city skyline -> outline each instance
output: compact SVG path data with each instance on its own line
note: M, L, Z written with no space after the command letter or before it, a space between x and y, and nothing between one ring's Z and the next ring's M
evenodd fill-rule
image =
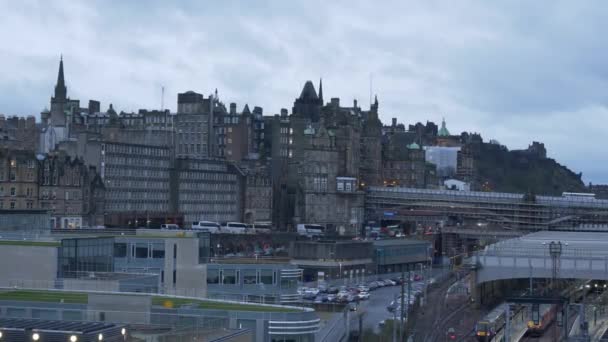
M608 179L602 166L602 119L607 118L600 60L605 53L591 33L601 29L601 11L590 5L570 4L548 8L529 4L527 8L485 7L469 2L460 7L407 5L402 8L391 7L390 12L403 13L409 25L403 25L394 15L380 21L389 9L371 7L360 2L337 18L337 7L305 6L301 3L282 5L266 2L244 14L239 12L239 2L214 7L213 14L235 14L235 20L223 26L219 16L207 17L207 9L184 3L167 9L160 3L141 13L140 22L127 21L111 13L133 13L137 8L112 2L107 6L89 3L59 4L1 5L9 20L1 24L4 40L8 42L0 68L5 76L0 82L0 111L6 115L37 115L47 104L55 81L59 54L64 53L68 94L72 98L101 100L104 111L111 102L117 110L134 111L140 108L160 108L161 86L165 86L165 108L175 111L177 93L191 89L208 95L217 87L221 101L262 106L266 115L278 113L280 108L289 108L306 80L323 78L325 98L338 97L347 105L356 97L363 108L369 107L370 75L374 78L372 92L380 98L380 119L387 124L392 116L406 124L429 120L439 123L444 116L452 133L477 130L486 140L495 139L513 149L524 148L533 140L545 142L550 157L582 174L585 182L606 183ZM583 28L570 25L563 35L557 28L581 14L588 19ZM32 12L35 20L15 35L9 28L19 27ZM425 23L425 18L440 25L436 27Z

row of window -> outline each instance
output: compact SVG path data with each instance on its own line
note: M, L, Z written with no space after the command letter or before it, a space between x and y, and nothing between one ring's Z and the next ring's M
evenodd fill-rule
M135 169L122 167L106 166L105 169L105 176L132 176L136 177L157 178L169 178L169 171L165 170L151 169L145 168L139 169Z
M233 183L219 182L219 183L185 182L180 182L179 189L180 191L189 192L206 192L229 193L234 193L237 189L237 185Z
M285 127L281 127L280 129L280 133L283 134L288 134L292 135L293 133L293 128Z
M233 214L237 211L237 206L233 204L220 204L216 203L208 204L197 203L191 204L185 204L180 202L180 211L185 212L196 212L200 213L203 212L203 209L209 212L221 214L221 213L228 214Z
M132 157L114 156L107 156L105 159L104 164L109 166L114 165L119 165L132 166L139 165L149 167L168 168L170 164L169 160L164 158L163 159L149 158Z
M232 193L214 193L192 192L180 192L179 196L180 202L185 201L214 201L235 202L237 199L236 194Z
M106 199L111 200L166 200L169 196L168 192L164 191L156 191L148 190L144 189L143 191L126 191L118 190L116 191L112 190L106 192Z
M180 154L187 154L202 153L207 154L207 144L179 144L178 146L178 150Z
M121 258L126 258L127 256L131 258L146 259L161 259L165 257L165 247L163 243L114 243L114 257Z
M169 189L169 181L136 180L116 178L106 179L106 188L133 188L153 190L165 190Z
M212 284L235 285L241 283L241 271L242 273L242 283L245 285L253 285L257 284L272 285L276 284L277 272L273 270L264 269L260 270L247 270L221 269L219 270L207 269L207 284Z
M111 153L134 154L140 156L147 156L166 157L170 157L170 150L167 148L155 147L137 146L117 144L102 144L102 150L110 154Z
M135 203L113 202L106 202L105 207L107 211L119 212L130 211L137 211L141 212L145 211L156 212L163 212L168 211L168 204L164 203Z

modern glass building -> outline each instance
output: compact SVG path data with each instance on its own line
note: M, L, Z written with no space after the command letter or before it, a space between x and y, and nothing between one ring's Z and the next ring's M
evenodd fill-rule
M241 300L260 303L283 304L298 302L301 298L297 293L297 288L302 279L302 270L291 264L285 259L273 260L229 259L221 260L221 259L207 265L207 291L210 298L234 300Z

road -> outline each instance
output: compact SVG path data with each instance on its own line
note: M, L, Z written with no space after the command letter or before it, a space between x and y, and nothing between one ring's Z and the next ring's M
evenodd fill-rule
M393 313L389 312L386 307L388 306L393 299L401 293L401 286L389 286L387 287L383 287L371 292L370 299L365 301L360 301L359 311L364 314L363 325L363 329L374 329L374 331L378 331L378 324L380 321L393 318ZM407 291L407 285L406 287L406 293Z

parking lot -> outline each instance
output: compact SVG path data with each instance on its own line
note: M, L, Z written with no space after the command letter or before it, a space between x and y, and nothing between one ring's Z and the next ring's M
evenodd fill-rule
M315 288L306 287L299 289L304 301L322 303L333 302L346 304L352 313L352 318L351 329L356 329L358 326L357 318L359 314L363 314L363 329L369 329L378 330L380 322L394 317L399 317L400 311L400 301L398 297L401 293L401 279L398 278L388 279L389 278L376 281L371 281L360 284L355 284L348 286L322 286ZM414 300L423 295L425 283L423 276L412 274L410 285L410 294L408 297L408 283L405 284L405 295L404 300L406 310L409 305L413 304ZM393 312L387 309L392 304Z

